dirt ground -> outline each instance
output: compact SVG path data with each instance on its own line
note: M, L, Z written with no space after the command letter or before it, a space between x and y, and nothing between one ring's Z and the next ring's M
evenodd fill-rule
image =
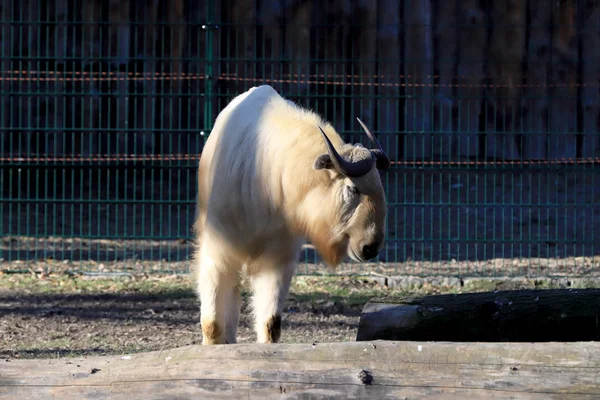
M193 293L190 280L185 276L89 279L67 275L17 274L0 275L0 358L40 358L89 354L106 354L155 350L192 344L201 342L199 303ZM357 279L331 281L305 278L297 278L286 304L283 322L282 342L292 343L305 342L354 341L361 308L370 296L382 294L387 291L375 283ZM244 292L244 302L238 334L239 343L255 341L255 337L247 309L248 294Z
M23 358L53 358L63 356L119 354L157 350L201 343L199 304L192 290L191 282L188 275L134 275L125 277L101 278L69 274L48 274L31 272L26 274L0 274L0 359ZM316 277L296 276L284 309L281 341L286 343L355 341L361 310L368 300L374 297L389 295L454 293L527 288L576 287L600 287L600 280L594 279L579 283L568 281L512 280L508 279L455 282L451 280L407 280L404 285L386 285L380 280L362 277ZM250 343L256 339L246 306L248 298L245 291L238 337L239 343Z

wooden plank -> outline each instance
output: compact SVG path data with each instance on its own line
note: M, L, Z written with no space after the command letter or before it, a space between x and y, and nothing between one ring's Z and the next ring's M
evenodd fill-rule
M96 0L81 4L83 19L85 23L82 28L83 34L81 45L81 51L80 55L84 58L84 65L86 65L94 60L98 59L102 53L102 48L100 43L101 39L102 6L101 1Z
M85 95L81 97L80 106L81 106L78 117L78 124L82 129L80 145L80 150L81 154L88 155L100 153L99 139L100 115L99 111L101 100L99 75L92 75L89 80L84 80L82 85ZM79 55L83 58L82 63L82 69L89 71L98 70L98 59L102 55L101 36L102 6L99 0L93 0L81 4L84 23L82 27L82 32L83 36Z
M402 42L400 35L400 20L401 4L395 0L380 0L378 7L378 23L377 42L378 58L382 60L378 62L378 95L382 96L377 100L377 130L379 140L391 160L398 160L399 154L399 136L401 115L400 100L401 88L397 85L401 84Z
M481 103L481 98L483 94L484 64L487 29L485 13L478 0L465 0L458 2L459 10L458 20L459 24L458 39L458 62L457 73L458 77L457 98L458 116L457 133L455 137L456 150L459 157L476 157L479 152L479 121L482 110Z
M289 78L290 82L288 88L290 94L293 100L297 100L306 94L309 88L309 76L311 67L309 62L311 53L311 13L313 1L298 1L290 4L284 8L284 16L286 23L286 28L284 33L285 47L285 58L291 61L284 64L284 72L288 74L283 79Z
M352 53L344 56L355 60L349 74L358 74L362 78L353 80L361 85L352 85L352 94L357 97L352 100L351 112L340 116L340 128L356 131L353 142L360 142L367 146L372 146L356 119L356 117L360 118L366 125L376 132L375 126L376 118L375 112L376 98L377 49L378 23L378 15L379 7L377 1L366 1L362 0L353 6L353 16L351 20L352 24L360 24L360 28L349 29L347 39L354 44ZM343 112L344 101L338 103L338 109ZM336 93L343 94L342 90L336 89ZM342 78L346 80L352 81L352 79ZM343 52L340 56L344 57ZM337 46L341 47L338 42Z
M144 84L145 97L141 109L143 109L141 132L137 137L137 153L154 153L156 149L155 131L156 119L156 105L157 95L155 75L156 73L156 64L154 60L157 54L156 46L158 33L158 10L159 0L147 0L143 5L142 13L144 25L139 26L143 33L141 45L143 53L146 58L143 64Z
M396 298L373 300L366 305L361 315L357 336L357 340L373 340L378 339L399 340L472 341L518 341L522 342L573 341L600 340L600 327L597 322L600 317L600 289L558 290L538 290L504 291L418 297Z
M69 0L56 0L53 4L49 5L48 13L53 14L56 24L53 37L49 38L49 43L53 44L53 53L56 58L58 64L63 64L66 60L69 45L68 36L68 28L69 4Z
M404 143L404 158L417 160L429 158L431 154L430 148L431 144L432 119L433 69L433 46L431 25L432 13L430 0L415 1L404 0L403 16L405 29L404 36L404 59L405 81L407 85L405 92L407 96L404 112L406 116L405 125L406 133Z
M492 29L489 47L487 52L489 73L492 86L489 91L493 98L493 111L487 122L486 149L486 157L509 160L520 158L515 131L520 132L520 109L522 78L522 62L524 55L526 23L526 2L519 0L499 0L492 3L491 18L494 24Z
M204 96L189 95L206 92L205 85L206 63L185 61L185 65L184 69L190 78L186 83L185 90L188 95L182 99L181 117L187 128L194 133L186 137L185 143L188 152L197 154L201 152L204 140L207 136L204 135L205 123L204 107L206 99ZM185 43L182 53L186 60L199 59L203 59L207 56L206 49L206 31L202 26L207 22L206 8L206 4L194 3L186 12L187 19ZM219 80L213 79L212 83Z
M64 128L65 128L65 116L70 113L64 109L69 109L64 95L56 95L48 97L47 113L49 114L48 127L53 129L52 134L47 134L46 150L49 156L59 156L68 151ZM47 40L48 45L53 49L53 54L56 60L55 64L56 68L64 68L66 60L68 44L67 21L68 21L69 5L68 0L58 0L51 4L47 4L48 10L48 14L53 15L57 24L53 33ZM58 79L50 85L49 92L60 93L64 93L65 87L64 80Z
M170 59L170 72L178 75L181 74L181 60L183 48L185 18L184 13L184 4L183 0L173 0L168 3L167 10L167 18L170 40L168 44L168 56ZM171 80L172 84L179 88L182 82L178 79Z
M549 159L572 158L577 158L577 146L575 133L577 129L577 96L578 88L577 84L578 74L578 44L576 38L576 0L562 0L552 2L552 19L553 23L552 36L552 45L550 57L551 71L549 78L551 98L550 103L550 125L549 129L551 134L548 140L548 155Z
M455 127L453 115L455 106L454 101L455 92L453 83L456 74L458 6L456 0L442 0L433 2L435 13L435 37L437 53L437 68L439 75L438 84L435 89L436 110L434 124L435 135L433 142L433 153L447 160L452 153L452 140Z
M109 19L111 24L109 37L111 50L110 55L115 58L112 63L116 68L117 86L116 96L115 117L110 121L120 131L117 136L117 140L120 153L126 152L127 146L127 133L129 113L129 106L130 102L128 94L129 81L126 71L123 70L129 60L130 54L130 37L131 35L129 22L130 16L130 0L111 0L109 4Z
M16 29L18 42L21 46L18 54L24 57L17 65L17 69L35 73L39 70L36 59L41 56L40 41L38 37L39 29L39 24L26 23L30 21L40 21L40 0L31 0L14 6L17 10L17 19L22 19L25 23ZM17 103L18 112L13 114L13 118L16 117L18 126L22 129L16 138L17 152L21 154L30 154L36 152L36 142L43 139L43 130L45 126L45 113L39 113L39 103L45 99L41 96L13 96L13 101ZM40 92L43 85L39 80L31 79L32 80L16 81L15 90L22 93L33 93Z
M299 393L309 399L363 399L396 398L416 400L422 399L433 400L494 399L515 399L514 392L508 393L496 393L489 390L476 390L456 388L414 388L378 387L366 389L362 388L356 390L336 384L326 385L310 385L310 389L304 384L286 384L279 389L273 385L253 384L247 384L248 389L239 389L243 384L237 383L235 387L231 387L217 383L190 380L184 383L189 387L184 387L182 382L178 382L177 388L169 387L167 393L174 398L188 399L191 393L203 399L238 399L242 398L253 399L277 399L298 398L290 394ZM145 399L165 399L157 393L164 393L162 383L136 383L127 384L125 389L120 387L116 391L114 387L108 388L77 388L76 392L71 388L53 390L39 397L31 397L29 389L14 390L10 392L13 398L20 398L32 400L54 398L59 399L76 394L78 398L100 399L131 399L131 392ZM518 399L529 400L538 400L561 399L566 397L559 395L550 397L546 394L518 393ZM589 399L597 399L592 395L568 394L568 399L578 400Z
M211 76L208 80L213 94L209 102L211 108L203 113L204 117L211 123L206 125L211 127L222 107L219 107L219 101L223 102L223 106L226 106L228 98L217 96L223 93L220 87L221 82L219 78L222 74L223 66L231 64L231 61L217 62L222 55L223 32L224 28L222 22L222 10L226 6L227 0L211 0L212 7L210 19L213 25L213 33L211 37L212 49L212 60L211 64L212 70ZM202 57L207 57L207 52L201 53ZM206 8L205 4L201 3L202 8ZM203 86L202 91L206 91L206 86Z
M599 90L600 78L600 4L596 2L584 2L580 8L580 12L582 23L578 26L582 26L580 40L581 40L582 62L582 86L581 91L583 118L583 140L581 150L581 157L590 158L598 157L600 152L600 141L598 135L598 120L600 112L600 94Z
M528 4L531 21L527 47L527 63L526 86L523 92L523 102L526 115L523 125L524 136L523 141L523 156L527 159L546 159L547 155L546 151L548 126L548 80L547 68L549 61L551 42L551 32L550 28L552 12L546 0L529 0Z
M102 398L125 399L133 396L146 399L173 398L177 396L224 399L245 398L360 398L407 397L413 399L483 398L506 399L591 398L600 395L600 343L590 342L568 343L450 343L373 341L344 343L298 344L192 346L124 356L1 361L0 378L0 396L14 398L26 394L28 399L65 398Z
M253 61L256 57L256 7L256 0L230 0L228 5L224 4L223 8L227 11L231 13L230 21L234 26L229 29L232 36L229 40L230 45L228 49L229 55L240 61L227 63L232 67L231 72L235 73L238 79L231 82L228 87L232 96L238 95L253 86L260 84L260 82L256 81L259 71L258 64Z
M315 7L312 12L313 34L311 38L316 45L313 49L312 59L316 58L321 61L311 63L311 81L316 83L310 86L311 94L317 96L302 104L322 115L333 124L345 140L350 140L349 135L344 134L347 130L356 128L356 120L352 118L350 110L352 105L356 108L355 115L362 114L361 102L355 102L352 97L344 98L343 96L355 96L363 92L362 86L353 84L355 82L368 82L368 73L363 70L364 62L347 62L348 59L360 58L361 47L358 42L352 47L345 45L352 41L358 41L358 36L363 29L351 29L353 8L349 0L339 0L330 2L324 2L319 8Z
M172 0L167 3L166 15L168 35L163 35L163 40L168 39L167 46L165 46L163 58L167 64L163 70L168 71L171 75L171 79L162 82L163 91L171 95L162 97L160 107L162 112L162 116L160 123L162 129L161 140L161 153L178 153L186 151L176 147L180 142L181 122L180 115L180 105L182 85L181 75L182 71L182 62L183 44L185 24L184 9L184 4L183 0Z
M262 37L258 45L258 52L259 58L267 60L260 65L261 75L269 84L278 86L283 89L286 87L278 83L276 84L272 81L278 81L280 74L282 43L282 29L281 20L283 16L283 8L278 0L262 0L258 5L257 22L262 29Z
M114 66L118 67L123 66L128 63L130 55L130 40L131 36L130 19L130 0L110 0L109 5L109 16L110 28L109 32L110 48L110 55L113 59L111 61Z
M1 91L0 96L0 121L1 131L0 139L3 150L7 148L10 144L9 136L13 134L7 129L10 125L10 95L7 94L11 91L12 84L10 80L4 79L0 84ZM12 25L4 23L0 27L0 52L1 50L0 64L3 74L7 74L11 69L11 62L13 54L13 48L14 38ZM12 2L5 1L0 3L0 18L4 22L12 21Z

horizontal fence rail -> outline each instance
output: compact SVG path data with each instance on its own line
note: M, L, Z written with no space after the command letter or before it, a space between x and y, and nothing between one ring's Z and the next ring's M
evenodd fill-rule
M39 269L50 271L187 273L190 269L198 160L217 115L233 97L254 86L269 84L290 100L322 114L349 143L365 141L357 116L373 129L392 160L392 169L381 173L389 203L385 248L372 263L347 262L330 272L308 242L301 253L299 274L362 273L462 276L597 276L600 191L596 179L600 158L600 1L567 0L485 1L428 0L352 2L207 0L88 2L30 0L26 2L4 1L0 12L0 271Z

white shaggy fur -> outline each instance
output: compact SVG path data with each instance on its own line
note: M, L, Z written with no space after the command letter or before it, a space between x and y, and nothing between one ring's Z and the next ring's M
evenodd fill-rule
M361 247L369 243L377 243L377 252L382 248L387 204L379 173L375 167L362 177L349 179L332 168L317 169L315 160L327 152L319 127L325 132L341 156L352 162L370 156L369 150L359 145L345 144L332 126L321 119L318 115L282 98L272 87L265 85L252 88L235 98L222 110L206 143L199 163L197 213L194 227L196 236L195 274L201 305L201 321L204 344L235 343L240 307L239 281L241 272L249 278L253 295L252 304L258 343L278 342L280 329L279 322L301 247L305 238L309 238L325 261L332 267L348 256L360 261Z

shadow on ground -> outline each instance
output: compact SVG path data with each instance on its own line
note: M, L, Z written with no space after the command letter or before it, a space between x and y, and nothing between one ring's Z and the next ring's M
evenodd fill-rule
M158 293L57 294L25 294L15 291L0 293L0 357L41 358L82 355L99 355L156 350L201 343L199 304L192 289L176 289ZM341 299L325 294L314 295L290 296L287 301L283 321L282 342L317 342L354 340L361 306L343 303ZM238 342L253 342L255 338L245 296L238 332Z

